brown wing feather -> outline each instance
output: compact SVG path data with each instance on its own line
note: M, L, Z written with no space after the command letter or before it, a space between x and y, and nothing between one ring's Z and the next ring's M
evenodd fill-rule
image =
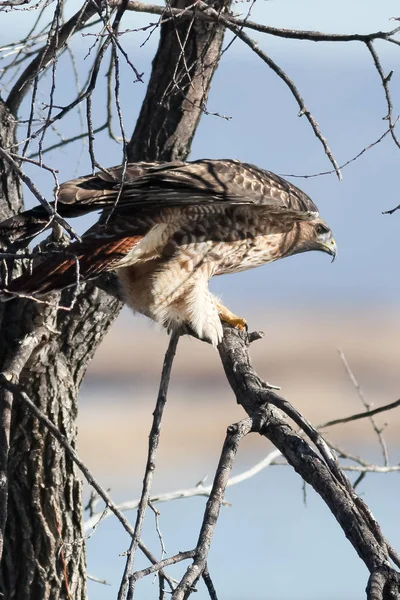
M105 271L112 270L113 266L135 246L139 243L143 236L136 236L109 240L98 238L85 239L81 242L71 244L62 255L50 258L36 266L31 274L25 274L12 281L6 291L25 295L42 294L57 290L61 290L76 283L79 274L79 279L86 280L96 277ZM77 269L77 261L79 266Z
M122 167L115 167L92 176L84 177L60 185L59 198L60 204L85 204L90 211L94 208L113 208L118 198L118 211L125 210L150 209L162 207L221 203L226 204L258 204L280 208L286 208L301 212L318 212L317 207L308 196L295 186L275 174L252 165L229 159L217 160L204 159L187 163L178 162L170 163L144 163L127 165L123 184L121 180L123 173Z
M57 200L57 204L51 203L61 216L66 218L79 216L94 210L104 210L103 218L127 216L134 219L136 215L143 215L150 211L158 211L160 208L210 204L234 205L238 204L259 205L279 210L290 210L305 216L310 212L318 214L318 209L309 197L295 186L276 175L250 164L228 159L219 160L204 159L187 163L177 161L170 163L135 163L111 168L92 175L69 181L60 186ZM0 240L16 241L30 239L49 224L49 217L44 208L40 206L19 215L0 224Z

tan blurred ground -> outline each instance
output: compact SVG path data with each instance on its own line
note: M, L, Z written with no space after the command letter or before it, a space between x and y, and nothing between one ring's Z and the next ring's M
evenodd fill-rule
M265 338L252 346L251 353L255 367L262 377L282 388L282 394L315 423L362 411L362 406L356 392L345 371L336 349L342 349L369 402L377 406L397 400L400 394L399 358L400 354L400 318L394 310L358 311L350 310L328 314L283 311L253 315L249 327L266 330ZM100 348L89 369L85 385L81 394L79 447L81 456L91 465L116 474L129 466L133 474L142 465L163 357L167 343L167 336L143 318L135 318L125 312L117 321ZM214 455L220 448L226 427L243 416L224 377L218 355L210 346L192 339L184 338L180 342L174 366L162 439L161 463L186 461L197 454ZM349 444L375 442L369 422L363 421L332 429L329 433L330 438ZM400 422L400 409L376 418L380 424L390 421L385 434L389 442L396 444ZM267 448L265 442L254 435L245 447L261 455Z

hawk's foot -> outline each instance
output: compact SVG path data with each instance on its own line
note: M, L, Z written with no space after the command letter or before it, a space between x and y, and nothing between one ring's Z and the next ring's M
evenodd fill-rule
M218 313L221 320L242 331L247 330L247 325L246 320L241 318L237 316L224 306L218 302Z

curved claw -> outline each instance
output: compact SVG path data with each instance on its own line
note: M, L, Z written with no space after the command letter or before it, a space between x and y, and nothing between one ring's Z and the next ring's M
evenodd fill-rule
M248 326L246 320L238 317L229 311L220 311L219 314L221 320L241 331L248 331Z

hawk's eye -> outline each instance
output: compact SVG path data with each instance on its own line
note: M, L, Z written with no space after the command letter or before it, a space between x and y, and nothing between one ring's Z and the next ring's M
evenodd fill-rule
M320 224L318 224L317 226L316 224L315 230L317 235L321 235L329 233L329 228L324 225Z

